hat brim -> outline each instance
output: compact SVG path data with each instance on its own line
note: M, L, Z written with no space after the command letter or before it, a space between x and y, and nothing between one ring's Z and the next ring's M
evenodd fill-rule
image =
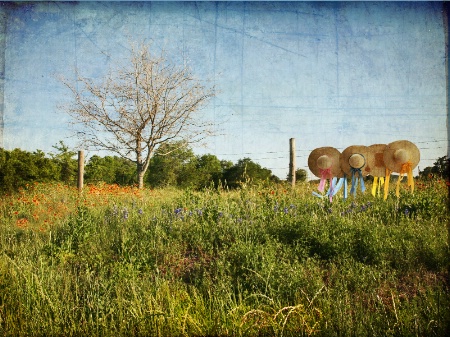
M397 161L394 155L397 150L406 150L409 155L409 161L411 164L411 169L414 169L418 164L420 160L420 152L417 146L411 142L406 140L400 140L391 143L387 145L384 151L384 155L383 157L385 165L390 171L400 173L403 163Z
M374 177L386 177L386 168L384 162L384 152L387 146L386 144L376 144L368 146L368 151L367 166L366 170L368 174Z
M310 154L308 158L308 166L311 172L317 177L321 178L321 169L318 167L317 162L318 158L324 155L326 155L330 158L331 162L331 172L333 177L342 177L343 173L340 167L340 159L341 153L336 148L330 147L322 147L313 150Z
M342 152L340 160L340 165L343 172L348 175L351 175L352 168L349 163L349 157L355 154L359 154L362 155L365 159L365 164L360 168L363 175L364 176L368 175L368 172L365 170L367 166L368 151L368 147L367 146L359 145L353 145L348 147Z

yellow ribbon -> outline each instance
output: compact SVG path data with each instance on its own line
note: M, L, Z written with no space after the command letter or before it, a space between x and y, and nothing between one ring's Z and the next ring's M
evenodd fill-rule
M378 182L378 177L374 177L374 179L372 189L372 194L375 198L376 195L376 193Z
M388 196L389 190L390 174L391 176L392 171L390 171L387 167L386 169L386 177L384 187L384 200L386 200Z
M372 189L372 195L375 197L377 194L379 197L381 190L381 186L384 185L384 178L382 177L374 177L374 179Z

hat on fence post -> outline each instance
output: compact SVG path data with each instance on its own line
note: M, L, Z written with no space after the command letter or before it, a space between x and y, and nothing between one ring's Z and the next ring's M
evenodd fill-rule
M376 197L377 191L379 195L380 193L381 187L384 183L385 177L388 179L386 176L386 170L384 162L384 151L387 145L385 144L375 144L368 147L368 156L367 160L369 169L367 170L371 176L372 175L374 179L372 189L372 195Z
M359 145L353 145L348 147L342 152L340 162L341 168L346 175L351 176L352 180L352 185L350 193L356 195L357 186L359 179L361 182L361 191L364 192L365 190L364 179L362 178L368 174L367 169L369 168L367 164L368 152L367 146Z
M341 153L336 149L332 147L322 147L313 150L310 154L308 158L308 166L312 173L316 176L320 178L320 182L318 188L319 192L323 192L325 185L326 180L330 178L330 191L332 188L332 181L333 177L341 177L343 174L340 167L340 159ZM332 196L330 193L330 201Z
M414 181L412 171L418 164L420 160L420 152L417 146L411 142L406 140L399 140L388 144L384 152L384 160L386 168L386 173L396 172L400 174L397 184L396 192L397 198L399 194L400 181L405 173L407 176L407 185L411 188L411 192L414 192Z

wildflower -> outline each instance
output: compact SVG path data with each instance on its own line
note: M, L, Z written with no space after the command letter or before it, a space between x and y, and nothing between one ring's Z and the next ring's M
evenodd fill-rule
M24 218L20 218L22 219L18 219L16 224L17 226L22 228L27 226L28 222L28 219Z
M123 217L125 220L128 219L129 213L128 215L128 210L125 208L123 211Z
M183 209L182 208L178 208L174 210L175 215L177 215L181 213Z
M407 208L405 208L404 212L405 216L408 216L409 214L409 209Z
M141 207L138 211L138 212L141 216L143 213L143 211Z
M283 211L286 215L287 214L289 210L288 209L286 206Z
M202 209L197 209L197 214L200 216L204 215L203 214Z

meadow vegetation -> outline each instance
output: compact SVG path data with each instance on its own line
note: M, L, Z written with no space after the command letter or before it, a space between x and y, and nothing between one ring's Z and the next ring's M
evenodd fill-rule
M332 201L311 196L317 185L303 182L293 189L274 184L246 187L231 191L214 188L200 191L169 189L139 189L103 184L87 186L82 194L61 184L30 184L19 191L0 197L0 336L367 336L444 336L450 327L450 297L447 284L449 259L446 200L447 190L445 182L436 180L417 181L415 194L410 194L404 189L400 198L390 195L386 202L367 193L343 200L339 195Z

